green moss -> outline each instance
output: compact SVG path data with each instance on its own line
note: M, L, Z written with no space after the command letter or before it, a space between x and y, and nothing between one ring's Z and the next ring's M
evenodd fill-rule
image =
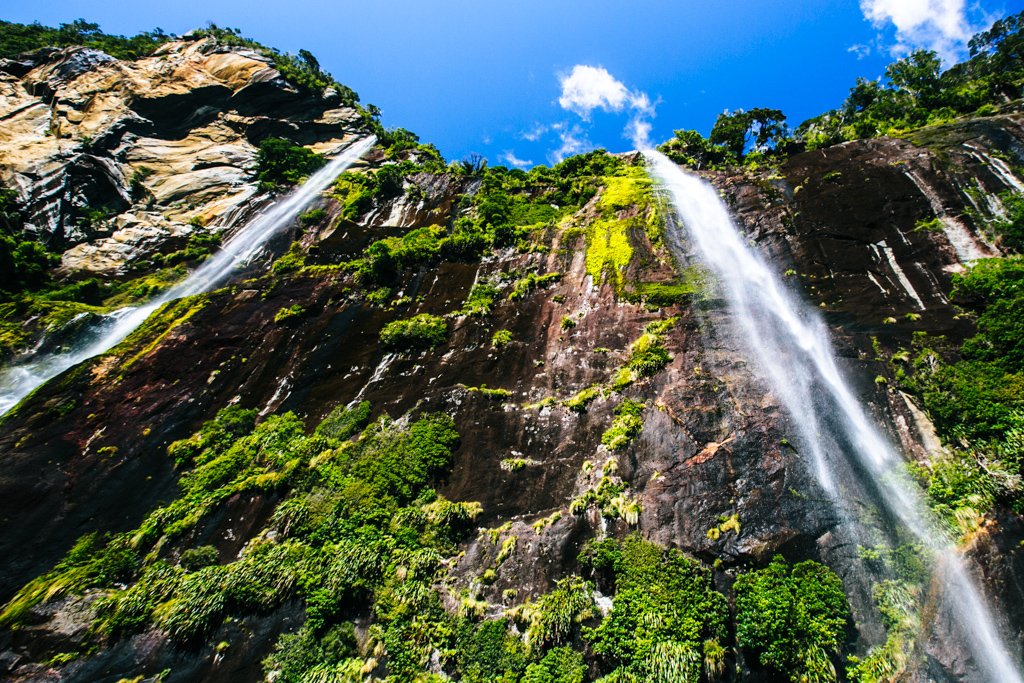
M642 431L644 423L642 416L644 404L626 398L615 410L615 418L610 428L603 433L601 440L602 444L612 451L622 450Z
M597 219L587 226L586 270L596 285L607 281L612 283L617 291L623 291L625 282L624 273L632 258L633 251L628 232L630 226L628 222L611 219Z
M493 333L491 341L491 346L496 349L501 348L505 346L512 341L512 334L510 330L501 329L503 330L498 330Z
M273 320L275 324L280 324L288 322L301 317L305 312L305 308L299 304L295 304L288 307L284 307L278 310L275 315Z
M484 316L490 313L498 297L499 292L496 286L488 280L483 280L474 284L459 314L471 316Z
M562 402L570 411L578 413L584 413L591 402L601 396L602 392L602 387L598 385L593 385L582 390L572 397Z
M630 353L626 366L641 376L650 376L655 374L665 367L673 358L664 346L659 335L647 332L630 345Z
M448 323L442 318L428 314L420 314L411 318L392 322L384 326L380 333L381 343L388 348L401 351L408 350L433 348L442 344L446 341L448 332Z
M180 299L166 304L155 312L120 344L113 349L111 353L116 353L122 349L130 351L139 349L118 366L122 373L156 349L177 327L181 326L206 307L209 302L209 295L201 294Z
M301 244L297 242L293 242L290 246L287 252L279 257L274 263L271 270L274 275L282 275L296 272L302 269L305 264L305 252L302 248Z
M522 299L530 292L537 288L545 288L561 279L561 273L554 272L541 275L531 272L524 277L516 281L508 298L513 301Z
M652 182L643 167L629 167L622 170L619 175L604 177L605 187L598 201L598 206L606 215L619 211L646 204L649 200L652 187Z
M502 400L510 398L512 394L509 390L501 388L488 388L486 384L478 387L466 387L467 391L478 394L486 398L494 400Z

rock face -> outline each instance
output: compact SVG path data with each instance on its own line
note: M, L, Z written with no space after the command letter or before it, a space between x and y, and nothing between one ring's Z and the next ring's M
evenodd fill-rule
M791 438L791 422L728 333L730 322L713 290L660 310L626 299L589 276L582 232L549 227L539 253L503 249L479 262L442 262L412 270L399 285L406 302L397 315L449 314L461 306L473 284L486 277L501 283L502 300L488 317L453 316L448 342L434 350L396 356L380 346L379 332L396 315L352 292L350 275L331 267L242 282L191 301L188 316L168 309L162 322L44 386L4 420L0 436L0 597L7 601L26 582L50 569L84 533L129 530L176 489L177 475L165 451L226 405L237 403L268 413L292 410L313 426L336 405L366 399L376 415L436 410L452 414L462 438L452 471L438 489L447 499L482 503L481 526L497 530L466 542L452 574L466 587L515 536L514 550L478 595L499 610L520 603L574 569L584 539L637 529L646 537L715 564L716 582L727 587L738 567L763 563L776 553L825 561L843 577L855 615L850 649L861 654L886 637L836 510L823 498ZM0 175L29 201L32 229L65 250L63 268L110 273L188 233L194 216L213 226L248 208L256 191L251 175L255 139L281 131L324 150L356 126L353 114L296 92L258 55L198 41L171 43L149 58L126 64L85 48L37 53L30 62L0 64ZM793 156L776 175L711 173L747 234L827 318L846 371L875 416L910 456L924 461L936 444L926 419L910 398L871 379L887 373L871 342L895 350L919 330L961 339L971 331L949 302L950 278L969 259L999 251L984 235L984 222L999 215L998 192L1022 187L1001 156L1024 164L1024 117L1015 114L941 128L909 141L873 139ZM157 630L120 640L61 669L43 665L53 654L80 648L89 593L36 607L29 627L0 636L0 665L11 680L110 680L172 669L171 680L254 680L277 635L302 621L294 603L222 625L211 640L232 642L228 652L177 648ZM307 263L329 265L355 257L374 239L455 220L476 185L463 176L421 174L406 180L418 190L378 204L354 221L339 220L337 203L328 202L329 226L294 236L308 251ZM679 319L663 336L672 360L663 371L637 381L626 393L650 405L641 435L618 454L600 444L612 417L612 401L600 395L580 414L557 402L611 377L647 326L668 314ZM971 548L1010 624L1018 649L1024 639L1022 521L1007 511ZM271 493L229 500L200 534L228 560L261 528L277 502ZM622 479L638 505L636 519L605 520L596 509L572 510L569 503L592 489L603 471ZM674 266L663 248L636 229L628 235L636 252L626 276L651 281L673 279ZM506 299L516 274L560 272L559 282L514 301ZM956 653L933 652L937 676L975 670ZM79 220L85 207L112 206L118 218L88 227ZM275 314L293 305L305 311L295 324L278 324ZM490 344L496 330L509 330L512 341L500 350ZM484 385L508 391L499 401L472 389ZM920 230L918 222L938 217L942 230ZM736 679L759 680L756 669L741 667ZM511 469L502 462L514 457L527 464Z
M264 136L283 135L321 151L332 151L360 124L352 109L338 109L334 100L303 92L285 80L267 59L254 51L223 48L211 39L169 42L148 58L123 62L90 48L45 49L32 54L27 60L0 63L0 180L18 190L29 214L26 228L54 250L64 252L62 266L67 272L118 273L134 261L148 258L161 243L190 232L189 222L213 228L230 228L258 193L254 177L256 145Z

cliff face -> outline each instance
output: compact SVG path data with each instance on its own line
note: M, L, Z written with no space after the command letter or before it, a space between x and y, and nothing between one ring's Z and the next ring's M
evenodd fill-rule
M491 533L467 534L450 560L445 599L467 590L489 616L503 614L577 570L584 540L636 531L660 545L678 548L713 568L715 585L726 593L741 568L762 565L774 555L823 561L843 578L854 616L847 633L848 651L862 654L886 639L867 578L837 528L843 517L820 493L793 438L794 426L728 333L731 323L712 282L700 282L670 302L638 294L646 284L678 282L695 264L675 263L657 231L644 228L663 215L655 204L634 201L602 207L607 187L567 217L533 230L530 248L500 247L481 259L436 259L401 270L389 303L376 303L340 263L355 259L375 240L454 221L470 213L480 182L463 174L419 173L406 176L399 196L381 196L352 216L337 198L324 200L325 219L289 236L304 251L306 268L271 272L166 307L120 345L47 383L4 419L0 437L0 594L6 601L28 582L53 568L83 534L126 532L177 495L179 474L165 450L233 403L266 415L294 411L310 430L337 406L368 400L374 417L441 412L452 416L461 440L437 492L450 501L478 501L483 509L474 524ZM233 226L260 202L252 173L256 142L280 134L319 151L330 151L360 129L356 112L295 90L258 54L199 41L169 44L149 58L125 64L84 48L44 53L0 65L0 177L19 190L29 211L28 229L63 251L62 269L114 275L155 251L169 252L196 224ZM880 353L908 346L915 331L963 339L974 330L950 302L951 277L967 260L999 252L984 236L985 222L999 218L998 192L1022 189L1007 163L1024 164L1024 117L1010 114L933 129L910 140L872 139L792 156L777 172L710 173L744 230L810 303L821 308L858 394L905 452L923 463L934 456L935 434L913 398L898 390ZM3 634L1 664L11 680L115 680L170 670L170 680L254 680L281 632L297 629L306 611L296 598L216 624L202 642L181 646L158 628L96 641L87 628L102 589L57 594L34 605L20 626ZM190 547L213 545L226 564L264 532L287 491L271 487L232 494L158 554L173 564ZM969 544L993 603L1005 608L1018 649L1024 633L1024 559L1021 517L1000 508ZM386 323L420 314L447 316L449 337L435 349L398 353L379 342ZM594 231L610 215L621 222L631 250L627 262L596 278L592 262ZM646 404L641 431L620 450L601 443L624 396ZM672 357L663 367L623 378L644 335L656 337ZM486 315L459 314L474 285L486 281L497 291ZM950 677L976 670L963 654L923 645ZM101 231L77 221L85 207L101 205L116 214ZM764 680L765 671L738 653L736 679ZM529 273L560 275L533 287L520 286ZM609 484L622 493L610 502L600 497ZM356 613L357 631L365 630L371 614ZM68 662L52 658L68 651L82 653ZM938 217L937 229L921 229L921 221Z
M253 176L257 143L265 137L284 135L319 152L336 150L347 135L361 128L355 110L341 106L339 94L309 95L286 81L266 57L248 50L224 48L211 39L167 43L148 58L123 62L91 48L45 49L0 65L0 121L0 156L4 159L1 179L20 193L28 213L26 230L62 254L62 266L66 271L105 274L123 273L132 263L179 247L196 226L230 227L252 210L257 191ZM89 220L95 210L103 213L103 220Z

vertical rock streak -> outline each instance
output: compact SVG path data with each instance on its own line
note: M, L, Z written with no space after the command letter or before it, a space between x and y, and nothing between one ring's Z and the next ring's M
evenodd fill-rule
M281 232L333 182L335 178L365 154L376 141L372 136L353 143L289 195L274 204L265 212L254 217L225 243L224 247L201 265L184 280L143 306L122 308L103 317L99 324L84 332L81 338L67 350L37 357L32 356L0 371L0 415L4 414L43 383L83 361L107 351L124 339L162 305L170 301L208 291L224 284L238 268L250 262L273 236Z
M816 312L791 297L778 278L738 232L714 187L686 173L656 151L645 151L649 167L683 224L700 260L717 276L729 306L730 316L739 329L741 340L791 417L817 479L841 511L874 504L885 515L897 536L910 536L927 551L934 566L934 576L944 587L944 602L981 671L993 682L1019 683L1023 680L999 633L993 617L959 555L935 525L913 483L905 475L902 459L875 427L840 372L825 325ZM868 530L865 523L848 514L846 522L854 527L856 537ZM852 491L868 491L872 501L851 500ZM675 250L681 240L669 239Z

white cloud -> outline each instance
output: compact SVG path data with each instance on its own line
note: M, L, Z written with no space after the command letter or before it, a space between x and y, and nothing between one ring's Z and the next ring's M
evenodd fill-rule
M876 28L881 29L891 23L896 31L896 43L892 48L893 55L903 55L915 49L924 48L936 51L947 66L952 64L964 57L967 43L972 35L981 28L972 23L967 14L966 0L861 0L861 9L866 19L870 20Z
M534 142L538 140L549 130L549 126L538 123L530 130L519 133L521 138L527 141Z
M847 52L854 53L859 61L871 55L872 51L872 47L870 45L862 44L853 44L847 50Z
M562 108L576 113L586 120L594 109L599 108L605 111L621 111L631 96L625 85L610 74L605 68L578 64L574 66L569 74L560 78L562 93L558 101Z
M560 147L548 153L548 159L551 164L556 164L569 156L590 150L594 147L582 129L579 125L568 126L564 123L551 125L551 129L557 132L561 143Z
M632 117L624 132L625 136L633 141L638 148L647 147L651 125L647 119L655 117L655 105L644 91L632 90L602 67L576 64L568 75L560 75L561 95L558 101L562 108L577 114L585 121L589 121L592 112L597 108L607 112L622 112L626 110L632 113ZM552 153L560 159L583 150L574 148L572 135L567 139L564 131L559 133L563 143L561 148Z
M652 127L651 123L639 117L635 117L628 125L625 132L625 136L631 140L636 149L640 150L650 148L651 144L649 138Z
M532 161L520 159L515 156L514 152L510 150L507 150L499 156L499 160L513 167L519 168L523 168L534 165Z

